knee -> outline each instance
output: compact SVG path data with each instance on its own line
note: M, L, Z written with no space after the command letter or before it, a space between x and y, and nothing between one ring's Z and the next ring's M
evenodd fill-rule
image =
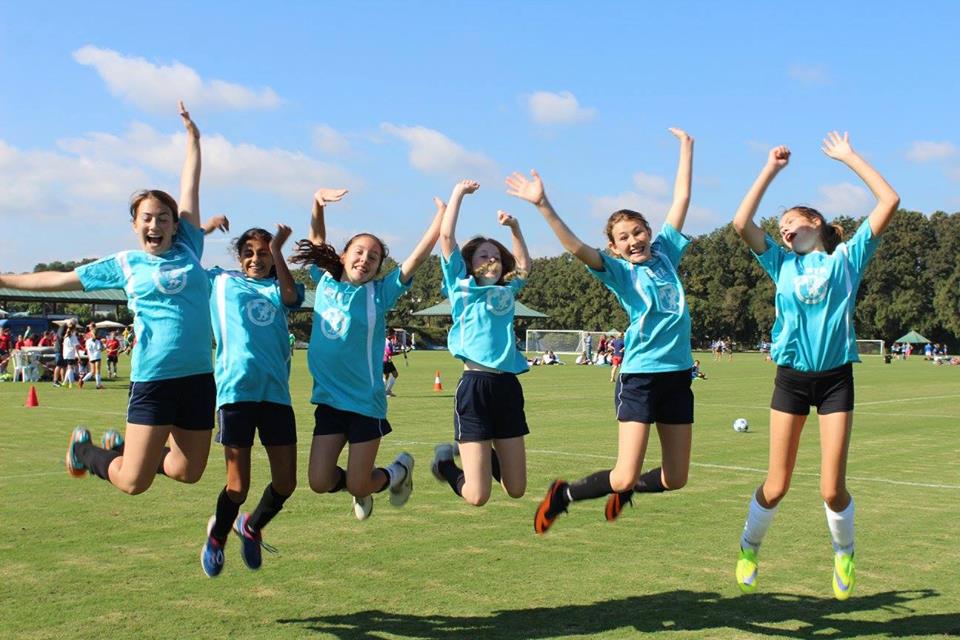
M311 490L317 493L327 493L334 485L334 480L331 478L327 478L323 477L318 474L309 474L308 481Z
M119 490L129 495L138 495L143 493L149 489L152 484L152 478L148 479L137 479L128 482L120 481L114 483Z
M762 489L762 493L763 497L767 503L766 507L771 508L776 507L779 503L786 495L789 489L789 484L775 485L765 484Z
M841 488L832 487L830 488L821 488L821 495L824 502L831 511L837 512L841 512L848 506L850 501L849 496L845 489Z
M297 486L297 482L295 478L285 479L271 482L274 490L277 493L284 496L289 496L294 492Z
M613 491L618 493L633 489L636 483L636 475L615 469L610 474L610 484Z
M683 473L682 475L672 475L668 476L664 473L664 480L663 484L665 489L668 491L673 491L681 489L686 486L688 479L687 473Z
M485 491L481 489L475 490L470 489L466 484L462 493L463 499L469 504L475 506L482 506L487 503L490 497L491 493L489 489Z
M233 487L228 484L227 489L227 494L231 500L236 504L241 504L245 502L248 496L248 487Z
M505 486L504 488L510 498L520 498L524 496L526 487L525 483L518 486Z

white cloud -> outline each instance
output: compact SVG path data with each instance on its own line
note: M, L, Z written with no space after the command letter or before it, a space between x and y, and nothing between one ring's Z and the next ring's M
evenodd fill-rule
M105 82L111 94L148 111L167 112L176 109L176 100L182 99L189 109L203 108L222 110L275 109L282 101L271 88L252 89L239 84L216 79L204 81L194 69L176 61L168 65L158 65L139 57L126 56L116 51L87 45L73 52L73 59L80 64L93 67Z
M469 151L438 131L420 126L400 126L389 123L381 123L381 131L405 141L410 147L409 159L412 166L425 173L449 175L456 177L470 177L475 179L491 177L497 175L497 167L495 162L483 153Z
M921 163L949 158L957 154L957 147L953 144L946 141L942 142L926 141L914 141L906 153L906 158L912 162Z
M667 180L663 177L638 171L633 177L634 184L640 192L653 196L661 196L668 193L669 187Z
M595 196L589 197L591 218L606 219L613 212L622 209L629 209L639 212L645 216L655 233L662 225L670 208L671 202L667 199L631 191L627 191L617 195L609 196ZM715 212L708 208L691 205L685 220L684 233L701 233L711 230L720 224L724 224L728 220L720 220ZM585 242L591 242L585 238Z
M313 134L314 145L319 149L330 155L342 155L350 150L350 145L346 137L329 125L325 124L321 124L314 127Z
M839 183L832 185L825 185L818 188L819 196L814 206L827 216L840 215L856 216L868 213L875 201L867 190L861 186L849 183Z
M542 91L536 91L528 97L527 104L531 119L534 123L542 125L574 124L591 120L596 116L596 109L581 106L575 96L570 91L564 91L557 93Z
M819 85L828 84L831 79L827 70L821 65L812 65L794 64L789 67L788 72L789 77L803 84L810 85Z

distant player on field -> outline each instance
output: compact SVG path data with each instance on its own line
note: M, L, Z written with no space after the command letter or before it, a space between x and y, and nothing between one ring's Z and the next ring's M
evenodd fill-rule
M821 449L820 489L835 553L832 585L836 599L845 600L851 595L855 580L854 551L854 502L847 489L845 477L854 406L854 386L851 362L859 362L854 327L855 300L861 277L878 244L878 240L899 205L899 196L875 169L850 147L847 134L829 133L823 143L822 152L852 169L877 198L877 205L848 242L842 242L842 228L829 225L817 210L798 206L787 210L780 219L779 230L784 249L752 221L767 187L790 160L790 151L783 145L770 150L766 164L736 211L732 224L776 284L776 319L772 333L771 357L778 366L770 413L770 451L767 478L752 498L740 543L736 579L742 591L749 594L757 589L759 547L788 488L795 465L801 433L812 405L818 408Z

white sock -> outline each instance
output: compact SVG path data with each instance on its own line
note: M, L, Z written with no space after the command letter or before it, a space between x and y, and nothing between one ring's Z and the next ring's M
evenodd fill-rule
M389 478L389 487L392 489L400 485L406 478L407 472L405 467L397 461L395 461L386 468Z
M854 499L851 497L849 505L841 512L833 512L825 502L824 505L828 527L835 552L840 552L851 554L854 552Z
M102 386L102 378L100 373L97 373L95 377L97 387Z
M398 377L393 376L389 376L385 385L385 392L390 393Z
M84 375L82 379L84 382L88 382L93 377L93 373L94 372L90 371Z
M778 506L768 509L761 506L757 500L756 495L754 493L749 506L748 513L740 543L742 549L752 549L755 553L758 552L763 539L777 511Z

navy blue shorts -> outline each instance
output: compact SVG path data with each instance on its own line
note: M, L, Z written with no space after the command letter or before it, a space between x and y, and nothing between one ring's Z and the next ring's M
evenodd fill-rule
M219 429L215 438L218 443L235 448L251 448L254 441L254 432L258 430L260 442L264 446L274 446L295 445L297 440L295 415L291 406L277 403L248 401L222 405L217 412L219 424Z
M174 425L183 429L200 431L213 429L216 398L216 389L213 374L207 373L164 380L147 382L132 382L130 386L127 413L127 423L151 426Z
M526 436L529 432L524 411L524 398L521 384L515 374L474 371L464 371L463 376L457 385L454 420L454 437L457 442L477 442Z
M383 376L391 375L398 378L398 371L395 365L392 361L385 361L383 364Z
M840 367L822 372L804 372L778 365L775 381L775 386L771 403L771 409L794 415L809 415L810 406L816 406L819 415L841 412L849 412L854 410L854 384L851 364L848 363Z
M615 410L619 422L638 422L646 424L660 423L667 424L692 424L694 420L694 399L691 387L692 378L690 369L679 371L646 374L642 373L632 373L620 374L617 380L614 398Z
M375 418L348 411L342 410L323 404L317 404L315 412L315 421L314 436L343 434L347 437L348 442L352 444L366 442L381 438L393 430L386 419Z

